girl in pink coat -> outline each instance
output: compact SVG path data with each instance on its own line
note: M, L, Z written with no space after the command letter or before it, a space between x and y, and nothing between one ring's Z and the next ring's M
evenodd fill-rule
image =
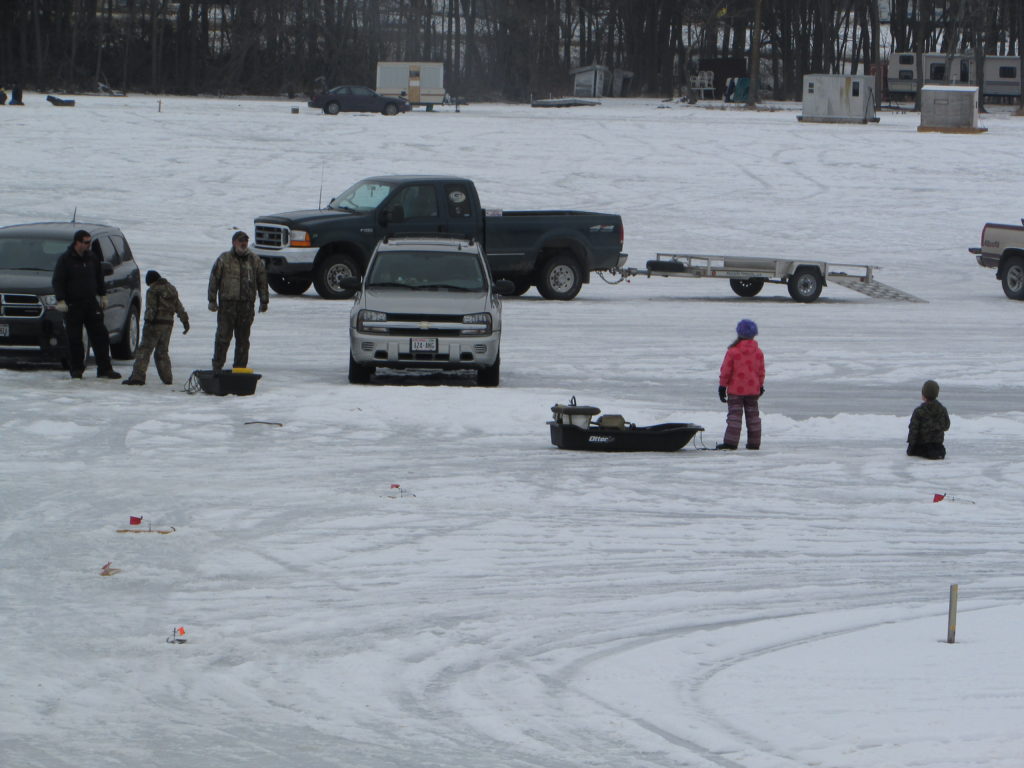
M719 391L720 401L728 403L727 426L723 442L717 445L717 449L734 450L738 447L743 419L745 414L747 429L747 450L759 450L761 441L761 423L758 406L759 397L764 391L765 367L764 356L754 338L758 332L757 324L749 319L742 319L736 327L737 339L729 346L720 370Z

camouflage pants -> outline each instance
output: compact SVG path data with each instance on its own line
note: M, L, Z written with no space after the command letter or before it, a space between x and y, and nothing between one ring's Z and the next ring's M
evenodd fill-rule
M249 342L250 332L255 316L255 307L252 301L222 301L218 307L217 326L212 366L215 371L223 369L229 346L233 336L235 345L233 367L242 368L247 367L250 343Z
M133 370L129 379L144 382L151 355L154 356L157 369L160 378L163 383L168 385L172 384L172 368L169 353L169 345L173 327L172 322L158 323L147 322L144 328L140 345L137 351Z

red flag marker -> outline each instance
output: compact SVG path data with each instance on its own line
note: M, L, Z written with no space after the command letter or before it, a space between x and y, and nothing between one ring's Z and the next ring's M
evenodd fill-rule
M939 502L945 499L946 495L937 493L933 495L933 503Z
M140 525L142 521L142 516L130 516L130 525Z

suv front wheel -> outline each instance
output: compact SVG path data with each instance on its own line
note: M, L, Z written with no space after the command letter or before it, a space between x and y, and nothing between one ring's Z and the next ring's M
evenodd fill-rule
M134 359L138 346L140 331L140 317L139 308L133 304L130 309L119 341L111 346L112 357L122 360Z
M375 367L359 364L355 360L350 353L349 369L348 374L348 379L351 384L368 384L375 370Z
M477 373L477 382L479 386L486 387L496 387L499 385L500 373L500 354L492 366L479 369Z

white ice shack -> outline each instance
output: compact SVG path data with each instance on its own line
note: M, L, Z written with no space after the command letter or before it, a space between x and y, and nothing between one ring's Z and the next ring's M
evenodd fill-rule
M921 116L918 132L979 133L988 130L979 126L979 89L975 86L926 85L921 88Z
M859 123L878 122L879 118L875 114L875 77L870 75L816 74L805 74L803 80L802 114L796 118L803 122L836 123Z
M440 62L383 62L378 62L376 89L381 95L396 97L403 96L413 105L426 105L429 111L435 104L442 104L445 98L444 79L444 64Z

